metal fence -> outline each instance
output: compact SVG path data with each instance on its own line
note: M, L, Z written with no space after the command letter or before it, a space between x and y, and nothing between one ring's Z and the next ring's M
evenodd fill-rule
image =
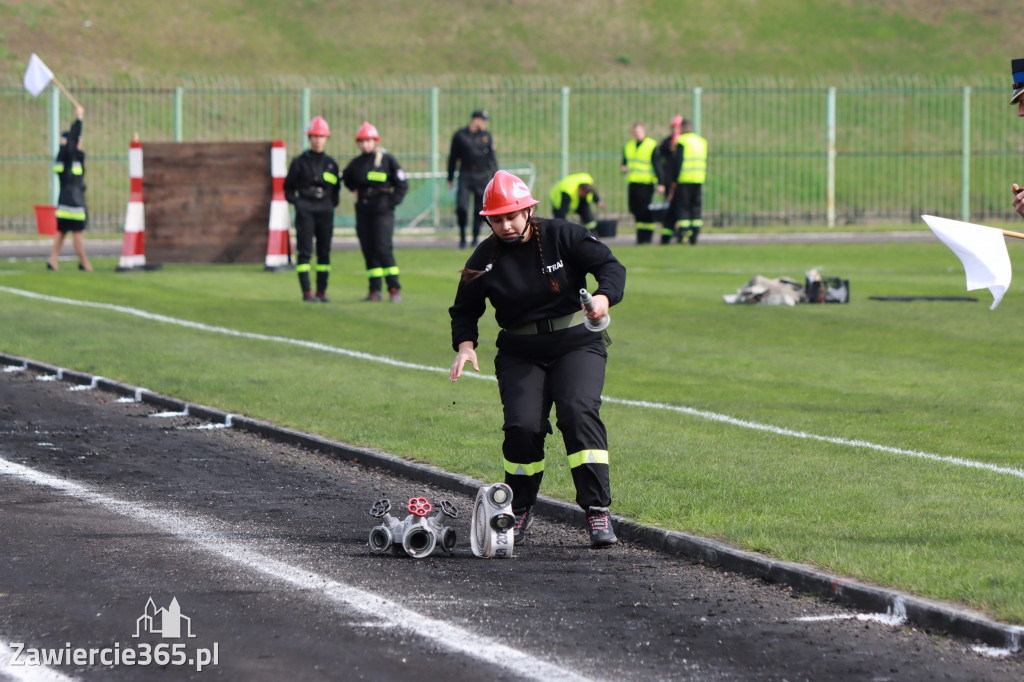
M544 77L338 79L189 79L172 84L74 78L65 83L86 108L84 134L91 227L99 232L120 230L128 197L127 148L134 132L145 141L242 141L283 139L291 157L305 148L304 127L313 115L322 114L333 128L327 151L343 164L358 152L353 137L360 122L370 120L380 130L384 144L415 177L398 226L414 219L444 227L454 224L451 200L443 178L451 133L467 123L473 109L487 108L500 166L535 168L535 195L547 206L547 189L566 172L589 171L607 206L603 217L628 217L625 181L620 172L621 153L634 121L647 122L649 136L665 137L671 116L684 114L709 141L709 173L705 191L705 221L712 225L814 224L837 226L875 222L918 222L921 212L972 220L1012 219L1010 183L1024 180L1015 163L1024 147L1005 79L851 78L835 83L713 78L700 82L683 76L626 81L581 77L566 82ZM62 131L70 124L73 109L55 87L34 99L22 88L18 75L0 76L0 130L5 131L0 160L0 231L35 232L33 205L55 202L56 188L51 169ZM338 224L351 224L350 211L340 210Z

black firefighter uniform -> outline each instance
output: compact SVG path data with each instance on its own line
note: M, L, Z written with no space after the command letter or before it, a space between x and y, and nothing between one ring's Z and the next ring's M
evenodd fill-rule
M291 162L284 184L285 199L295 206L296 243L298 252L296 270L304 296L308 296L310 288L311 255L315 236L317 261L316 270L316 290L321 296L326 292L330 270L330 254L333 231L334 210L340 199L340 176L338 163L326 153L307 150Z
M408 184L405 173L393 155L379 147L373 151L360 154L351 160L342 173L342 181L349 190L356 192L356 230L364 258L371 296L381 291L383 277L390 292L400 291L399 270L393 252L394 208L401 203L408 190Z
M87 224L87 212L85 196L86 186L84 181L85 169L85 153L78 149L78 144L82 131L82 120L76 120L66 134L66 141L60 148L55 159L53 170L58 177L60 187L56 215L59 232L76 232L84 230Z

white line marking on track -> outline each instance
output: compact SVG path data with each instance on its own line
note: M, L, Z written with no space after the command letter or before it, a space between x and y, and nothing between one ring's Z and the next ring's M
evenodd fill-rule
M11 662L14 657L14 651L5 640L0 639L0 680L13 680L19 682L74 682L77 678L69 677L54 669L44 666L12 666Z
M153 413L148 415L151 418L166 418L181 417L188 416L188 410L182 411L169 411Z
M837 445L860 448L958 466L983 470L1024 479L1024 469L878 444L863 440L826 436L769 425L693 408L657 402L633 400L602 396L603 401L611 404L676 412L699 418L788 437L825 442ZM125 306L64 298L4 286L0 286L0 291L28 298L82 307L114 311L148 320L166 323L193 329L248 339L282 343L374 362L400 368L447 374L449 369L401 361L386 357L293 338L240 331L167 316ZM496 377L468 372L462 376L481 380L496 381Z
M194 516L159 508L155 505L121 500L96 492L81 484L33 469L0 457L0 474L55 490L87 503L101 506L117 514L154 526L203 550L219 556L252 571L289 584L302 591L320 595L335 603L338 609L347 613L356 612L384 627L397 627L445 648L522 677L539 680L555 679L582 682L589 679L568 668L540 660L533 655L456 625L419 613L385 597L274 558L262 552L254 545L224 538L210 521Z
M899 627L905 623L905 618L886 614L874 613L876 614L836 614L820 616L813 616L799 617L792 620L803 622L826 622L844 620L856 620L866 622L876 622L895 627Z
M1004 658L1013 655L1015 652L1007 648L999 648L986 645L973 645L969 648L980 655L992 658Z

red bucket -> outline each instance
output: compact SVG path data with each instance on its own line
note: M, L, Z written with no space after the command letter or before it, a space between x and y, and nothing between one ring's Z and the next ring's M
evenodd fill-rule
M57 233L57 228L56 207L47 205L34 205L36 217L38 235L53 235Z

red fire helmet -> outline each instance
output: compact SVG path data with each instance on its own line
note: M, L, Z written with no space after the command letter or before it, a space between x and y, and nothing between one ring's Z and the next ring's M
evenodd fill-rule
M487 216L508 214L540 203L532 197L530 190L524 181L518 177L504 170L499 170L485 188L483 203L483 209L479 215Z
M325 119L321 116L317 116L311 120L307 131L307 135L320 136L330 136L330 129Z
M380 137L376 127L366 121L364 121L357 132L356 137L356 141L371 139L380 141Z

